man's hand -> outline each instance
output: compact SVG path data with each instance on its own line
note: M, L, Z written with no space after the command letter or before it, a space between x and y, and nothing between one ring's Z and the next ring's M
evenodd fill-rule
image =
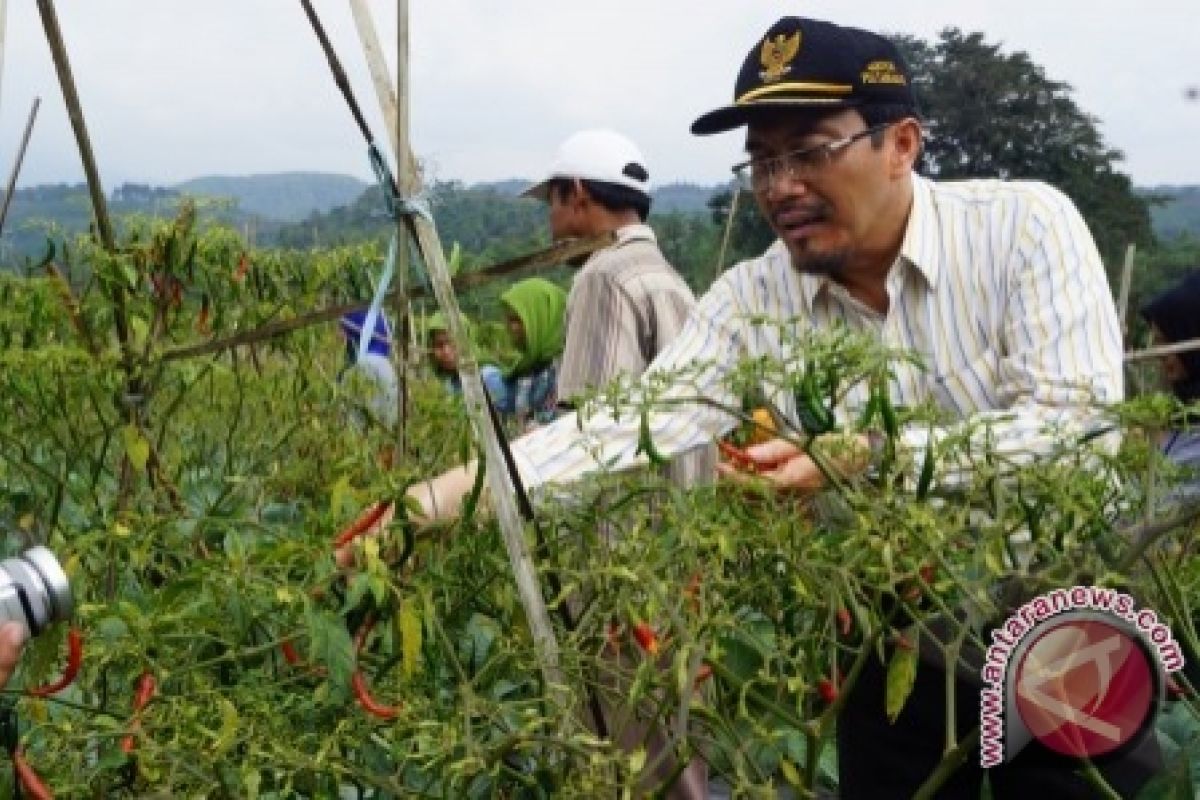
M717 466L720 477L740 483L749 484L763 481L780 490L810 493L821 489L826 483L825 476L810 455L792 442L777 438L744 449L744 462L720 462ZM870 448L866 436L851 434L829 434L814 440L809 449L817 453L828 467L843 476L858 474L868 468Z
M0 687L6 685L20 658L22 649L27 637L25 627L19 623L9 621L0 626Z
M466 465L454 468L433 479L415 484L408 489L407 496L419 505L421 513L409 512L408 520L420 527L435 521L451 519L460 513L462 502L474 484L477 466L475 461ZM341 569L353 569L356 564L355 540L364 536L376 536L387 528L394 516L394 503L368 528L357 537L335 548L335 562Z

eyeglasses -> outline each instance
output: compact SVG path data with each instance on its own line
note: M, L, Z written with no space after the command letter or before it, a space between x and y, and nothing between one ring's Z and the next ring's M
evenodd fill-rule
M836 155L861 139L885 129L892 123L883 123L836 140L766 158L751 159L733 166L732 170L742 186L758 191L765 190L777 176L783 175L790 181L802 181L812 178L831 163Z

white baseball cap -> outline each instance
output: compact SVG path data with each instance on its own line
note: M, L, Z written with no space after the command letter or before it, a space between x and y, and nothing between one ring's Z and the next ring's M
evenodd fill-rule
M522 192L522 196L547 200L549 181L562 178L590 180L623 186L649 196L649 177L644 156L635 144L623 135L609 129L591 129L574 133L560 145L545 177Z

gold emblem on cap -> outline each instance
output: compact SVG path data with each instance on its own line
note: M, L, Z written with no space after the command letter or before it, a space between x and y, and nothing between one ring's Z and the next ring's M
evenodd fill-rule
M798 53L801 43L801 30L797 31L789 37L779 33L772 40L769 36L764 38L760 58L764 69L760 72L760 76L764 83L773 83L780 80L790 68L792 61Z

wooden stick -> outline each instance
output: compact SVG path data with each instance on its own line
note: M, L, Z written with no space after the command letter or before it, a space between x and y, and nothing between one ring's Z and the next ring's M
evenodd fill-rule
M345 314L366 309L371 304L368 300L328 307L286 319L269 322L253 329L226 338L168 350L162 354L161 360L169 361L215 353L234 347L258 342L338 318ZM484 270L461 275L452 282L454 289L459 292L487 283L501 276L539 270L557 266L611 244L614 239L612 233L595 237L563 241L542 250L497 264ZM405 298L394 289L388 297L404 300L427 296L430 292L424 287L417 286Z
M38 6L67 108L69 119L77 141L84 168L101 244L110 252L116 251L115 242L101 182L88 135L81 106L52 0L37 0Z
M465 405L477 440L483 443L485 449L486 479L491 492L497 519L503 536L521 601L531 632L547 691L561 709L568 708L567 686L561 669L559 646L551 624L532 558L524 538L524 527L517 507L512 484L506 471L498 433L489 414L487 397L479 374L479 368L457 300L440 242L431 219L412 213L403 219L419 245L435 295L446 319L449 332L459 354L459 368ZM300 0L323 46L336 82L344 81L344 73L309 0ZM402 154L401 161L409 166L400 176L401 185L407 188L421 186L410 156ZM343 89L353 113L357 105L347 87ZM369 142L372 138L368 130L363 130ZM355 119L365 128L359 113Z
M402 178L407 172L407 165L402 163L404 154L409 150L407 131L407 117L402 123L397 107L397 100L372 18L364 0L350 0L350 7L389 135L392 155ZM405 297L409 272L409 237L404 221L397 219L397 247L395 265L396 292L393 305L396 328L394 339L398 344L398 374L399 390L397 399L398 411L399 448L401 453L406 451L409 372L408 343L411 322ZM398 17L398 31L400 42L398 46L397 79L403 90L407 62L407 2L399 0ZM408 194L410 189L401 184L401 193Z
M741 194L740 188L735 184L732 190L732 194L730 208L723 234L717 261L715 268L713 282L720 277L724 270L727 249L731 236L731 231L734 224Z
M88 135L81 106L52 0L36 0L77 144L83 164L93 207L97 230L102 246L110 253L117 251L104 193ZM119 282L112 282L111 297L114 309L114 323L122 353L124 371L129 381L127 391L132 397L142 393L135 377L134 356L130 343L128 316L125 301L125 291Z
M1125 361L1129 362L1200 350L1200 339L1192 339L1184 341L1150 347L1139 351L1127 352L1124 356Z
M1128 306L1132 273L1136 248L1135 243L1130 243L1126 249L1119 290L1118 310L1121 329L1123 337L1128 334Z
M2 234L4 224L29 141L40 104L40 97L35 97L27 121L5 192L3 202L0 206L0 234ZM3 50L3 39L0 37L0 50Z

